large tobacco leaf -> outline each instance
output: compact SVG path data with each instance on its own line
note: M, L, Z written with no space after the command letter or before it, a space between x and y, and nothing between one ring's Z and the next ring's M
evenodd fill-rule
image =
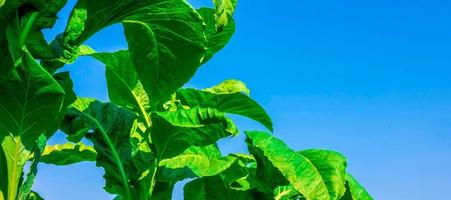
M8 172L8 186L12 190L3 192L4 196L8 196L10 199L15 196L17 192L13 185L19 185L19 180L23 167L32 148L40 135L48 133L52 124L48 122L55 122L60 114L63 104L65 91L60 86L57 81L34 60L29 53L25 53L21 63L13 73L9 80L0 83L0 112L3 113L0 117L0 140L5 158L1 167L7 166Z
M205 90L185 89L181 89L177 91L176 96L181 102L181 103L190 107L194 107L213 108L225 113L236 114L250 118L262 124L271 131L273 130L271 119L263 108L256 102L250 98L247 94L249 91L242 82L232 80L228 80L214 87Z
M201 17L186 1L182 0L169 1L165 0L117 0L111 1L101 0L97 1L79 0L73 11L62 40L60 43L70 49L80 45L92 35L101 29L115 23L122 22L124 26L126 38L128 43L131 57L142 83L154 106L170 95L190 79L201 63L206 50L205 28ZM190 53L185 52L188 48Z
M251 131L246 133L250 152L259 159L266 160L265 162L258 162L257 160L257 170L262 170L259 175L266 177L265 180L284 178L301 194L307 199L330 199L329 192L324 180L316 167L306 158L287 147L282 141L265 132ZM273 171L276 170L283 176L271 176L277 173ZM283 180L278 184L284 184ZM258 166L260 164L265 166ZM270 169L272 165L274 168ZM270 181L274 184L276 182Z
M156 148L157 156L160 160L167 158L171 158L180 154L188 148L192 146L206 146L214 143L222 138L238 134L238 131L234 123L223 113L215 109L195 107L187 110L182 109L174 112L168 111L155 113L152 117L153 124L151 128L151 133L152 141Z
M299 154L308 159L318 170L325 183L329 193L331 200L337 200L341 198L344 194L346 190L345 186L346 182L345 175L346 177L346 158L337 152L326 150L311 149L311 150L300 151Z
M114 103L120 106L128 108L136 113L142 118L146 126L150 128L150 105L149 98L138 79L138 75L135 69L129 53L128 51L119 51L114 53L100 53L92 54L91 56L105 64L106 70L105 77L106 75L109 99Z
M103 167L105 171L104 177L106 181L105 189L111 193L121 195L123 199L132 200L134 194L129 182L129 175L127 169L130 165L132 153L130 138L130 134L136 115L129 111L118 107L110 103L102 103L88 99L78 99L71 107L65 119L66 124L65 129L66 133L71 134L86 134L86 137L93 142L95 151L97 152L97 165Z

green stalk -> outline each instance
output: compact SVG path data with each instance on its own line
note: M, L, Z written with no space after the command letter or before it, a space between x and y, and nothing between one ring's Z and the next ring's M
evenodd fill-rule
M102 135L102 136L107 143L108 148L110 149L112 153L114 158L114 162L117 166L118 167L121 178L126 191L126 200L132 200L131 196L130 187L127 176L126 175L125 170L122 163L120 159L120 157L115 148L113 144L108 136L107 132L106 132L98 121L89 115L83 113L85 116L95 123L97 127Z
M33 26L35 21L37 18L39 14L38 12L33 12L30 16L25 25L19 37L19 42L18 44L20 49L23 45L24 45L29 34Z

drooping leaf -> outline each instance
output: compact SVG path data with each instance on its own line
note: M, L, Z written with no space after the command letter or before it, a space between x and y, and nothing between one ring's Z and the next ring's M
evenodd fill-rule
M298 153L306 158L314 165L321 175L328 189L331 200L337 200L341 198L344 194L346 189L345 187L346 183L345 176L346 162L346 158L340 154L336 152L327 150L322 150L312 149L308 150L301 151Z
M225 87L218 87L210 88L206 91L202 91L193 89L181 89L177 91L177 97L181 102L181 103L190 107L214 108L222 112L241 115L252 119L260 123L270 130L273 131L271 119L263 108L257 103L248 96L241 91L248 88L237 87L237 84L222 84L220 85ZM235 89L239 89L240 91Z
M106 75L109 97L112 102L120 106L128 108L141 115L147 127L151 126L149 116L150 104L148 96L144 90L141 83L139 82L137 73L132 62L128 51L119 51L114 53L96 53L91 56L95 58L106 65Z
M280 140L265 132L251 131L245 133L248 137L247 142L250 148L250 152L259 157L264 156L283 176L298 191L307 199L330 199L329 193L325 183L319 172L309 160L289 148ZM281 177L272 177L274 179ZM266 162L265 164L270 164Z
M64 91L52 76L45 71L32 57L29 53L25 52L22 61L13 73L9 80L0 83L0 112L3 113L0 117L0 141L3 149L3 153L8 156L5 157L8 170L8 185L11 189L9 193L3 192L4 196L15 197L17 192L14 188L18 186L20 176L24 165L30 152L38 138L42 134L48 133L52 122L56 121L61 111L64 99Z
M198 177L212 176L217 175L225 170L231 166L236 159L233 157L222 157L222 156L217 146L213 144L214 145L203 146L199 147L195 146L191 146L182 153L181 154L171 158L164 159L159 162L159 166L163 168L163 175L166 171L166 176L170 176L174 180L182 180L186 178L193 178L188 176L183 176L188 173L183 170L185 169L189 169L188 175L192 174Z
M130 185L128 174L126 170L130 164L130 160L132 155L132 151L130 141L130 133L134 121L136 117L133 113L127 110L120 108L113 104L109 103L101 103L97 101L79 99L75 102L66 117L65 123L67 123L66 127L74 127L72 128L65 128L65 130L74 131L75 129L75 134L84 133L94 144L94 148L97 153L97 165L103 167L105 171L104 177L106 181L105 189L112 194L118 194L127 200L131 200L133 196Z
M343 197L342 196L341 200L373 200L373 199L370 194L366 191L364 187L359 184L356 179L349 174L346 174L346 179L347 183L346 188L347 186L347 190Z
M203 61L205 63L214 56L213 55L226 46L235 31L235 24L232 18L230 16L227 24L220 28L217 27L215 16L215 10L208 8L202 8L197 10L202 17L206 25L207 50L205 57Z
M62 144L50 146L46 146L44 150L40 161L47 164L60 165L68 165L80 162L87 161L96 161L96 153L93 147L84 145L83 143L66 143Z
M192 146L206 146L214 143L218 140L225 137L237 135L238 131L233 122L223 113L215 109L194 107L188 110L180 110L173 112L159 112L154 114L152 118L153 124L151 128L151 133L152 141L155 145L157 153L157 157L161 159L174 157L182 153L188 148Z
M150 198L150 200L165 200L172 199L173 190L175 185L175 182L156 182L156 183L153 189L152 195Z

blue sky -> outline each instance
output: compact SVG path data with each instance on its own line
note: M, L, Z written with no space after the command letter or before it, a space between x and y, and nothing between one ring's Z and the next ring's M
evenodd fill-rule
M451 2L435 0L363 1L352 0L344 1L333 0L315 1L290 0L280 1L260 0L256 1L240 1L236 13L237 31L229 45L212 60L200 69L187 86L199 88L209 87L226 79L238 79L244 81L251 90L251 96L261 103L273 118L276 136L284 140L292 149L320 148L337 150L348 158L348 169L368 190L377 199L389 200L410 199L451 199L451 155ZM82 163L66 167L58 167L41 164L34 188L48 200L71 199L112 199L103 189L102 169L96 168L94 163ZM107 100L103 66L91 59L83 58L64 69L71 72L77 93L81 96L95 97L102 100ZM97 51L113 51L126 48L121 27L117 25L106 29L87 42ZM224 152L246 152L242 136L221 141L220 145ZM68 13L75 2L71 1L67 8L60 14L61 20L54 30L45 32L49 40L63 30ZM236 118L242 130L264 128L244 118ZM181 199L182 184L178 184L173 199ZM62 136L58 134L50 143L63 142ZM197 7L208 0L194 0Z

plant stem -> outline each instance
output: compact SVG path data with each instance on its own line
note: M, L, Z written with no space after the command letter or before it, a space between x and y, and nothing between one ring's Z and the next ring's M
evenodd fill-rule
M39 14L38 12L33 12L30 16L25 25L19 37L19 42L18 44L20 49L23 45L24 45L29 34L33 26L35 21L37 18Z

